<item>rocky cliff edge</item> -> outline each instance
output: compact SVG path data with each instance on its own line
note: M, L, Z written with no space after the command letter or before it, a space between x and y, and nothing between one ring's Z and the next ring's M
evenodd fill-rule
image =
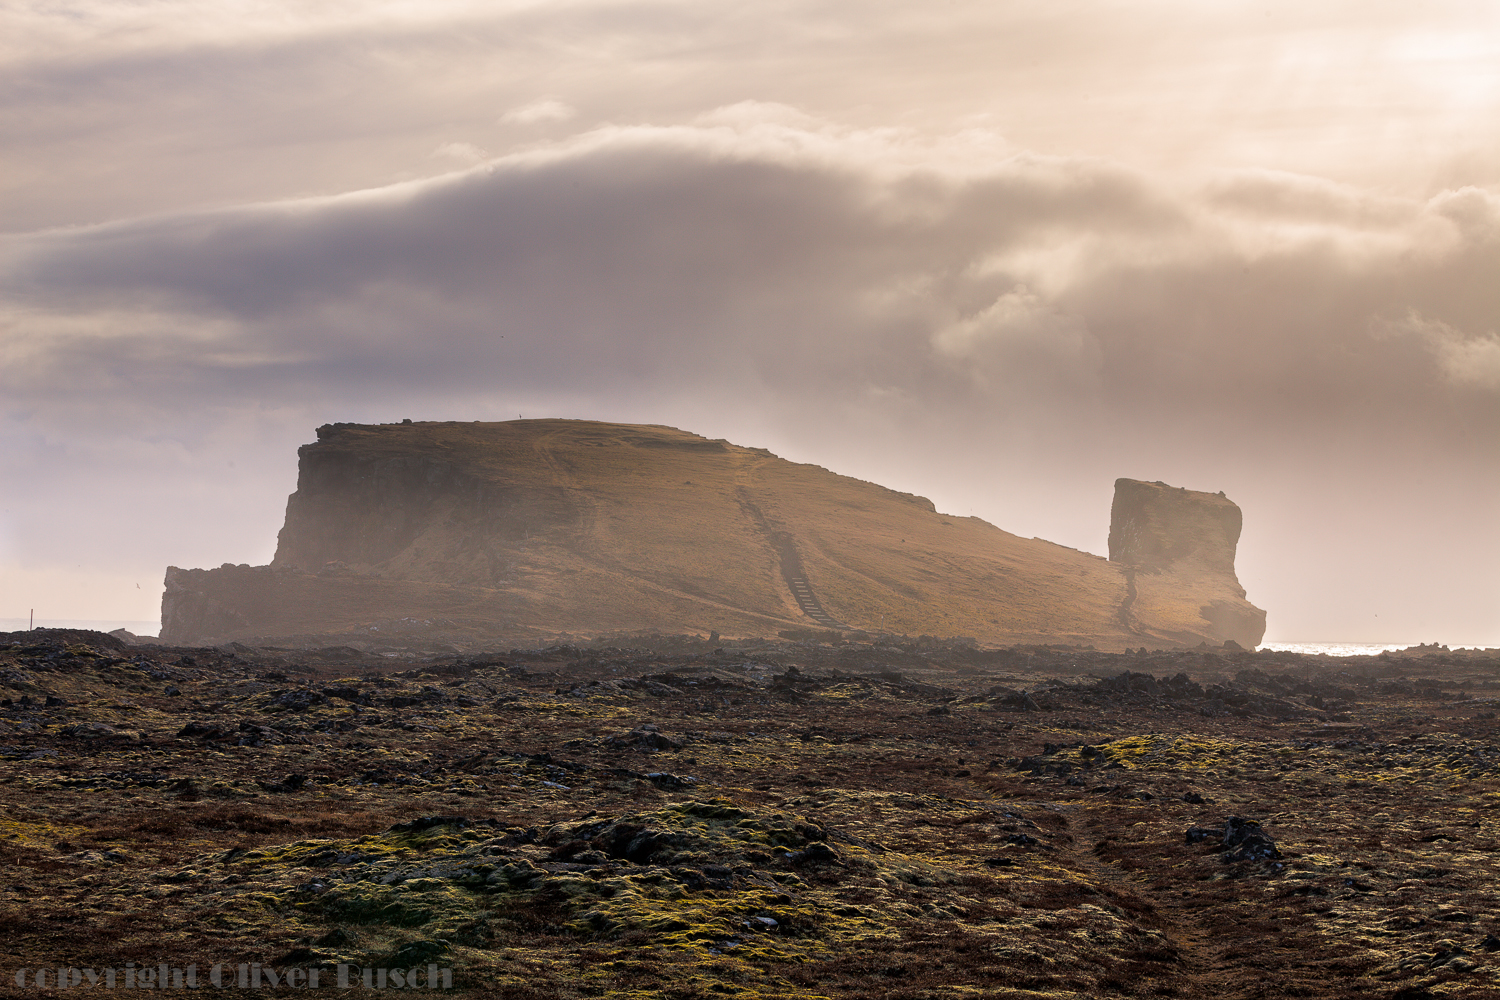
M1199 493L1117 493L1115 515L1123 555L1113 561L1037 539L1023 539L978 519L941 514L929 501L748 448L666 427L560 420L493 423L332 424L299 451L299 476L272 565L167 570L162 638L177 643L257 642L290 645L353 644L385 648L458 649L650 632L761 636L808 628L969 637L982 644L1051 643L1113 648L1259 642L1264 615L1246 603L1232 569L1239 511L1221 497L1202 507Z

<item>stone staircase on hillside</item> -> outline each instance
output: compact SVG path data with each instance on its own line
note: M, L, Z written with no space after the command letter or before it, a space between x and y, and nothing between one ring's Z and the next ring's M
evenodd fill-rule
M786 579L791 592L803 613L818 624L833 628L848 628L844 624L832 618L823 607L812 590L805 576L800 574L788 574Z

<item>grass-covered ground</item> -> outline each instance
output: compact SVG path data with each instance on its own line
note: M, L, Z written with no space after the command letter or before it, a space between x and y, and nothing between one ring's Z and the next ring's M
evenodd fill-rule
M1500 692L1498 657L1425 649L1391 657L1342 660L1214 651L1123 655L1038 647L986 652L934 643L666 644L635 650L573 648L421 661L321 652L131 647L95 633L38 632L0 638L0 986L31 997L54 991L14 987L15 970L257 962L276 968L449 966L458 994L505 997L1476 997L1499 994L1500 751L1491 696ZM1219 838L1229 816L1256 821L1276 846L1233 861Z

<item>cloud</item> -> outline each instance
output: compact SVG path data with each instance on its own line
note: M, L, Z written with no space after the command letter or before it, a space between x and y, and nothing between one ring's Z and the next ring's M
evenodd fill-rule
M1450 221L1468 238L1479 243L1492 243L1500 239L1500 192L1494 192L1470 185L1454 191L1443 192L1432 199L1430 205L1432 211Z
M1146 387L1159 411L1201 406L1227 419L1264 419L1271 386L1279 413L1346 409L1386 424L1368 398L1411 375L1399 343L1365 337L1371 318L1442 302L1456 325L1487 311L1494 295L1459 277L1497 262L1496 223L1477 194L1400 202L1289 175L1231 176L1201 192L1167 187L1105 160L1013 154L995 159L976 156L972 134L935 142L895 130L853 130L772 105L742 103L682 127L607 127L442 177L349 194L10 237L0 283L6 299L8 389L21 399L54 392L60 378L120 389L169 383L180 396L248 391L289 401L305 391L435 393L512 383L598 389L725 378L796 398L892 389L950 406L1055 409L1059 384L1118 407ZM1428 325L1419 328L1446 378L1488 386L1493 340ZM471 159L482 151L453 143L447 155Z
M486 151L475 145L464 142L447 142L438 146L432 153L433 157L455 160L465 164L473 164L481 161L489 156Z
M1494 9L1472 0L1356 8L1348 4L1204 4L1181 0L1099 5L1084 17L1067 5L864 3L783 0L744 8L673 0L573 0L563 4L431 2L193 4L177 0L0 5L0 90L18 97L1 103L0 229L15 231L365 188L432 173L429 151L455 137L501 154L554 128L570 106L598 122L682 124L753 98L869 129L900 128L934 137L978 121L993 125L1015 149L1093 154L1163 175L1195 175L1232 166L1270 167L1407 193L1493 180L1500 162ZM1415 58L1408 50L1414 38L1449 38Z
M568 121L578 115L575 108L559 100L547 98L534 101L507 111L500 119L504 122L522 124L531 124Z
M1432 353L1444 375L1456 385L1500 391L1500 338L1493 331L1486 334L1470 335L1442 321L1425 317L1412 309L1403 319L1397 321L1377 320L1374 327L1378 336L1411 336L1424 343Z
M1096 375L1100 360L1097 342L1081 319L1056 310L1021 283L981 310L961 318L933 333L933 342L939 353L973 366L970 370L977 376L986 369L1019 370L1034 378L1041 359L1051 360L1058 369L1083 378Z

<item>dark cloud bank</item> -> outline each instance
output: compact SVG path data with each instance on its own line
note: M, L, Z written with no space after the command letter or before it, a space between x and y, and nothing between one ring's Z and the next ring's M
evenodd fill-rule
M1240 565L1251 599L1270 610L1272 638L1499 641L1500 532L1495 515L1500 489L1500 195L1470 187L1421 201L1386 197L1291 175L1237 172L1191 190L1165 188L1107 161L1004 154L973 135L942 142L838 129L774 107L739 106L691 127L608 129L431 181L339 197L14 236L3 247L3 435L28 488L7 495L10 558L67 560L88 550L133 566L266 558L294 475L294 449L322 420L503 419L522 413L671 423L933 496L941 508L1102 552L1112 479L1125 475L1226 492L1248 512Z

